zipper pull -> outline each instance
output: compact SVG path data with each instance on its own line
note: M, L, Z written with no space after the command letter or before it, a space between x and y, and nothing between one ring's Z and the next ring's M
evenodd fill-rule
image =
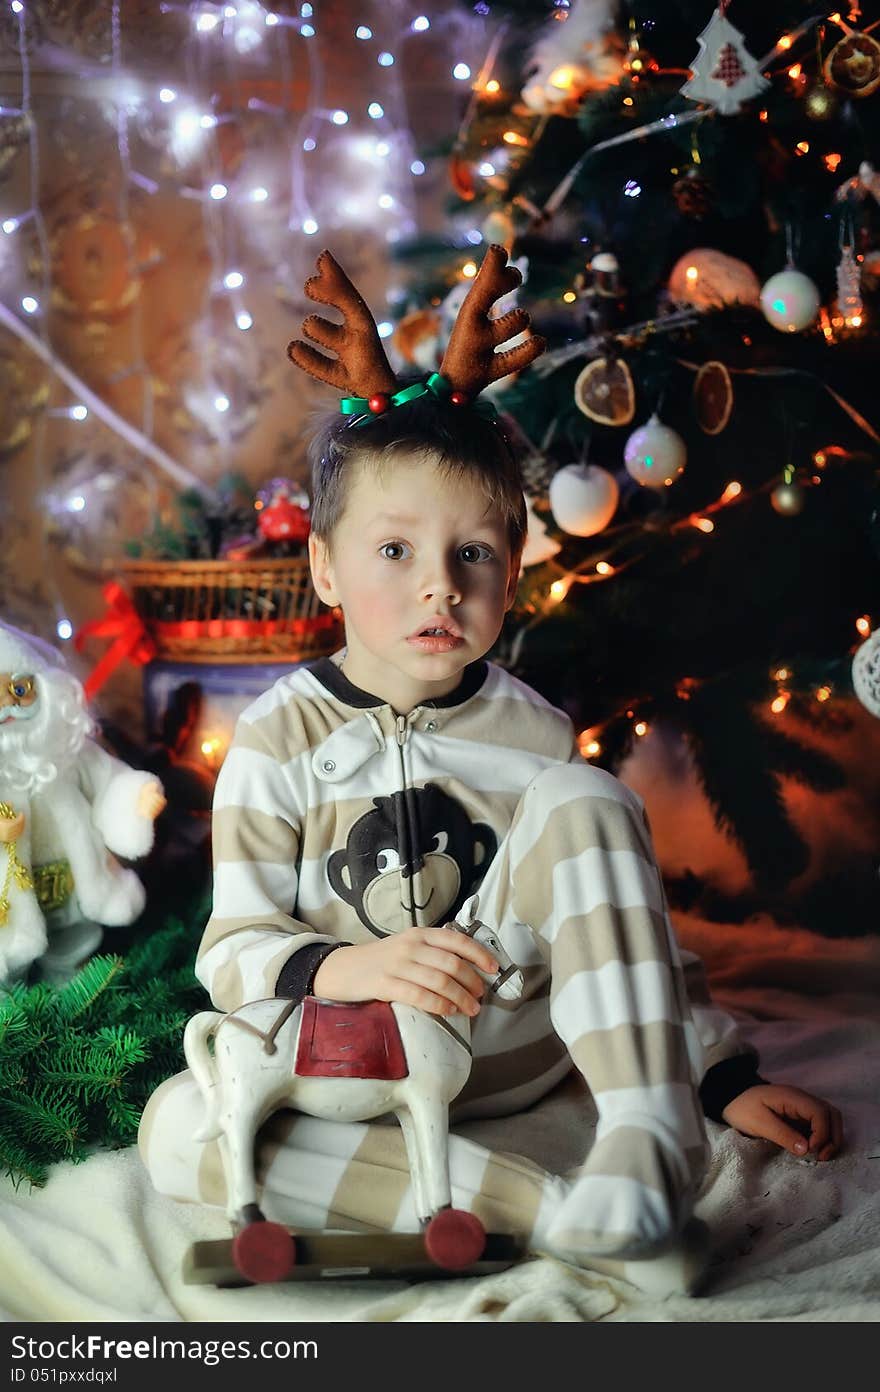
M399 746L402 748L406 741L408 730L407 721L406 717L402 715L397 715L397 722L396 736Z

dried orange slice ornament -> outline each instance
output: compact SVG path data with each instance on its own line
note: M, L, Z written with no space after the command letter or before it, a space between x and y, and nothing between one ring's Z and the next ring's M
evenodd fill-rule
M597 423L614 426L622 426L632 421L635 409L635 395L632 375L626 362L620 358L611 359L602 357L594 360L586 365L577 378L574 388L575 403L582 412Z
M725 365L720 361L712 360L703 364L697 373L693 388L694 409L700 428L709 435L718 435L728 423L733 408L734 396L730 375Z
M828 55L823 66L823 72L827 82L854 97L870 96L880 85L880 43L871 35L850 29L846 36L837 43Z

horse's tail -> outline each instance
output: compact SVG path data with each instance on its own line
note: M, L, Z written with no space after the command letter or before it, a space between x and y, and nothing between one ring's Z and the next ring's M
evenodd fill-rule
M217 1116L218 1080L216 1065L208 1047L208 1041L225 1017L221 1012L203 1011L190 1018L185 1029L183 1045L187 1063L201 1091L205 1109L205 1119L193 1138L199 1141L207 1141L215 1138L221 1131Z

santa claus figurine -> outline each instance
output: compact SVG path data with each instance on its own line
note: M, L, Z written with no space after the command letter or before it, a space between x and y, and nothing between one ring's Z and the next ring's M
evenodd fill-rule
M152 774L127 767L89 737L93 730L81 683L67 671L59 655L49 645L0 622L0 987L22 979L35 961L37 975L55 984L67 980L100 943L104 926L131 924L144 909L145 891L137 875L114 858L138 859L152 850L155 819L166 804L161 783Z

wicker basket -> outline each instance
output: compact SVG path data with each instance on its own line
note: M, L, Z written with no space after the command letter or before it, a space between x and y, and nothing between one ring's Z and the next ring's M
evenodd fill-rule
M238 561L199 560L178 562L143 560L125 562L120 568L136 609L155 644L159 658L192 662L247 663L314 658L335 651L344 637L340 611L325 609L312 584L307 556L277 559Z

